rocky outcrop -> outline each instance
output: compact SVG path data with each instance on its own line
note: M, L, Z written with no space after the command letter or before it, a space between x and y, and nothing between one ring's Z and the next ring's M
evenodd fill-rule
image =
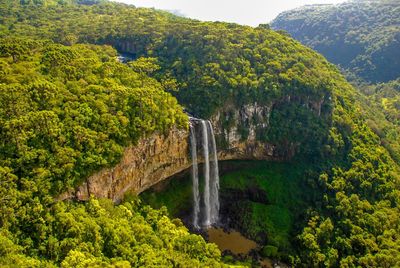
M109 198L117 202L121 200L125 192L129 191L135 193L139 193L162 180L190 167L191 162L188 156L188 131L174 128L166 134L154 134L147 138L141 139L136 145L126 148L123 156L119 164L112 168L106 168L93 175L75 191L63 194L59 199L66 199L75 198L79 200L87 200L90 195L101 197Z
M129 191L138 194L161 181L190 167L192 163L190 158L189 147L189 130L174 129L165 134L154 134L149 137L141 139L137 144L127 148L119 164L112 168L106 168L89 177L86 182L75 190L61 195L58 199L66 199L75 198L79 200L86 200L91 195L113 199L116 202L120 201L125 193ZM287 160L293 157L295 153L295 145L289 145L284 154L277 152L275 145L260 141L257 136L259 131L265 131L269 127L269 120L273 105L255 103L244 105L238 108L229 104L219 110L211 119L217 142L218 160L265 160L280 161ZM201 156L197 161L202 162ZM315 112L321 110L316 107Z
M247 159L254 159L261 160L265 159L270 160L283 160L283 157L279 157L275 152L275 146L271 144L259 141L257 138L257 131L260 130L267 129L269 125L269 118L271 113L272 105L260 105L256 102L251 104L243 105L239 109L232 104L226 106L215 114L211 119L219 147L219 159L224 160Z

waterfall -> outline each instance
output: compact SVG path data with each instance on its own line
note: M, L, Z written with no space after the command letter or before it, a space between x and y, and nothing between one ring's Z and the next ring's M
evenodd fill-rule
M211 223L215 223L218 222L219 210L220 206L219 199L219 176L218 163L216 145L215 138L212 126L210 121L208 121L209 131L210 129L211 149L211 174L212 182L210 186L210 194L211 216Z
M205 214L204 225L207 227L211 225L210 216L211 216L210 191L210 172L209 153L208 132L208 124L203 119L201 122L202 133L203 139L202 144L203 142L204 164L204 180L205 178L204 195Z
M198 173L197 152L197 143L196 138L195 127L191 125L190 126L190 144L191 148L192 166L192 184L194 205L193 210L193 226L197 229L199 229L198 218L198 216L200 212L200 199L199 190Z
M201 120L199 119L191 118L190 131L190 138L191 154L193 163L192 167L193 193L193 202L194 206L193 211L193 225L195 228L199 228L199 221L205 227L207 228L218 222L219 210L220 206L219 201L219 178L218 163L216 145L213 129L210 121ZM199 192L197 147L196 130L198 124L200 128L201 140L201 146L203 153L204 167L203 171L205 180L203 197L204 211L200 214L200 196ZM198 218L202 215L202 219Z

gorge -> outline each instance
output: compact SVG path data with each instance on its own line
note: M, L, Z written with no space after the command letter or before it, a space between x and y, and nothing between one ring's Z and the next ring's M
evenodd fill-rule
M217 152L216 156L220 161L233 160L251 160L286 161L291 160L298 151L309 151L313 143L325 138L316 135L324 134L321 129L326 128L322 121L330 117L330 102L327 96L315 100L304 98L285 96L265 105L255 102L237 106L229 103L217 111L210 119L211 128L215 137ZM192 163L190 148L190 130L182 128L173 128L164 133L155 133L147 137L140 139L137 143L126 148L120 162L112 168L105 168L88 177L83 184L60 195L58 199L62 200L69 199L86 200L91 196L110 198L115 202L120 202L126 192L139 194L154 185L191 167ZM307 120L308 129L304 132L298 128L289 139L281 139L278 135L274 141L263 140L260 136L284 129L291 131L295 126L282 118L278 118L274 115L287 111L280 111L291 105L303 107L302 113L290 115L298 120ZM195 121L197 141L204 138L203 131L209 136L207 129L201 127L201 121ZM203 154L197 158L199 163L204 163L204 149ZM216 165L211 165L210 173L215 172ZM204 143L198 142L197 147L203 147ZM311 135L315 137L310 139L306 138ZM214 140L210 139L213 147ZM213 162L215 157L211 155ZM191 123L188 117L187 122Z
M400 177L398 131L387 126L374 105L365 105L362 97L337 69L320 54L294 40L285 32L271 30L268 25L252 27L223 22L204 22L176 16L166 12L102 0L37 0L4 1L0 5L0 267L203 267L256 266L261 257L282 261L295 267L397 267L400 262ZM216 226L235 230L256 243L247 244L250 258L233 259L214 244L207 242L207 232ZM233 231L230 239L240 239ZM219 237L221 232L209 233Z

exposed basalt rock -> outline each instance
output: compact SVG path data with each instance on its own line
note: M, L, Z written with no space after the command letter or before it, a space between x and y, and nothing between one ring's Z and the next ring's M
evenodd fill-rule
M128 191L138 194L161 181L190 167L192 163L190 158L189 147L189 130L172 129L166 134L154 134L147 138L141 139L136 145L126 148L122 160L114 168L106 168L89 177L86 182L74 191L62 194L58 199L66 199L75 198L79 200L85 200L92 196L109 198L117 202L123 198L124 193ZM219 110L211 119L217 141L218 155L218 160L261 160L282 161L291 159L295 153L297 144L284 145L286 152L276 150L276 146L266 142L259 141L257 137L257 131L267 129L269 125L269 119L274 104L262 105L255 103L244 105L238 108L233 105L227 105ZM321 100L314 109L318 112ZM198 161L203 162L200 156Z
M117 202L121 200L125 192L130 191L135 193L139 193L162 180L188 168L191 164L188 154L188 130L171 129L168 134L154 134L147 138L140 140L137 145L129 147L125 150L123 157L119 164L112 168L106 168L88 178L86 182L78 188L75 192L62 195L59 199L76 198L79 200L87 200L91 194L97 197L104 197L112 199Z
M232 104L226 106L215 114L211 119L219 148L219 159L228 160L242 159L273 160L284 160L284 156L278 156L275 152L275 146L271 144L263 142L257 140L257 130L269 128L269 119L272 107L272 104L268 105L259 105L256 101L255 103L243 105L239 108Z

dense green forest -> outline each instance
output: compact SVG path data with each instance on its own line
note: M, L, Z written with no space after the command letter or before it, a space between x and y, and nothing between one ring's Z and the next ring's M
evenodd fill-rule
M93 267L168 266L189 267L222 265L219 250L199 236L189 234L180 221L167 219L165 210L153 210L134 198L116 207L110 201L92 199L84 204L54 201L54 197L66 190L77 185L95 171L118 162L124 147L151 133L162 133L174 126L186 129L188 121L182 106L195 115L208 118L228 102L240 105L256 101L262 104L276 103L271 116L271 128L258 134L258 139L276 144L298 143L303 145L297 157L303 159L305 174L303 178L311 187L307 208L298 233L285 239L291 244L290 251L277 244L270 245L280 247L281 257L299 267L394 267L400 264L400 208L399 161L394 156L400 151L376 133L382 128L372 129L368 121L380 121L372 108L358 100L358 95L334 66L320 55L284 34L261 27L254 28L227 23L207 23L177 17L165 12L102 1L19 1L1 0L0 5L0 197L1 233L0 264L10 268L17 263L19 267ZM115 48L130 55L135 59L127 64L118 63ZM321 100L326 100L319 113L306 105ZM389 114L396 107L396 102L385 103ZM258 221L263 222L264 213L260 213Z
M37 41L26 39L0 39L1 66L0 91L1 154L0 158L1 194L0 211L1 239L0 264L8 267L52 267L58 265L65 267L115 267L175 265L196 267L200 264L218 266L220 253L214 245L209 245L199 236L189 234L179 221L170 221L165 213L143 206L135 199L114 208L111 201L92 199L86 205L57 202L53 198L59 193L82 182L84 178L100 167L112 165L118 162L124 147L149 133L166 131L172 126L187 127L187 117L172 96L164 91L161 84L143 73L133 71L140 66L144 70L150 70L156 66L145 60L131 61L130 66L117 62L115 49L106 46L84 45L65 46L48 41Z
M12 35L48 38L55 42L70 45L76 43L92 43L112 45L122 52L129 53L134 57L156 57L162 70L154 75L168 90L178 97L179 101L197 116L208 117L228 99L241 103L251 100L257 100L266 103L270 100L298 91L310 98L319 99L326 94L325 82L320 79L321 73L331 71L332 66L321 58L315 61L318 55L291 39L272 31L267 31L262 28L253 28L227 23L205 23L173 16L169 13L140 8L134 8L121 4L104 3L96 5L76 5L66 2L57 5L51 1L45 1L41 6L29 2L23 6L16 1L3 1L2 10L2 36ZM178 80L170 82L169 77ZM303 93L303 88L308 91Z
M382 83L375 85L364 85L360 86L363 93L369 96L380 106L381 110L383 110L385 114L387 119L397 125L400 125L400 78L387 83Z
M398 147L400 143L398 114L400 113L398 102L400 95L398 80L400 76L400 6L398 1L382 0L361 0L357 1L351 1L336 5L310 5L281 13L271 24L272 28L285 30L302 43L315 49L322 54L329 60L339 66L348 78L364 96L359 96L358 99L363 103L370 127L378 134L385 144L390 144L388 149L393 157L399 160Z
M330 61L355 74L368 83L386 82L397 79L400 75L400 2L395 0L355 0L336 5L310 5L281 13L271 24L272 28L284 30L291 34L294 38L313 48L322 54Z

